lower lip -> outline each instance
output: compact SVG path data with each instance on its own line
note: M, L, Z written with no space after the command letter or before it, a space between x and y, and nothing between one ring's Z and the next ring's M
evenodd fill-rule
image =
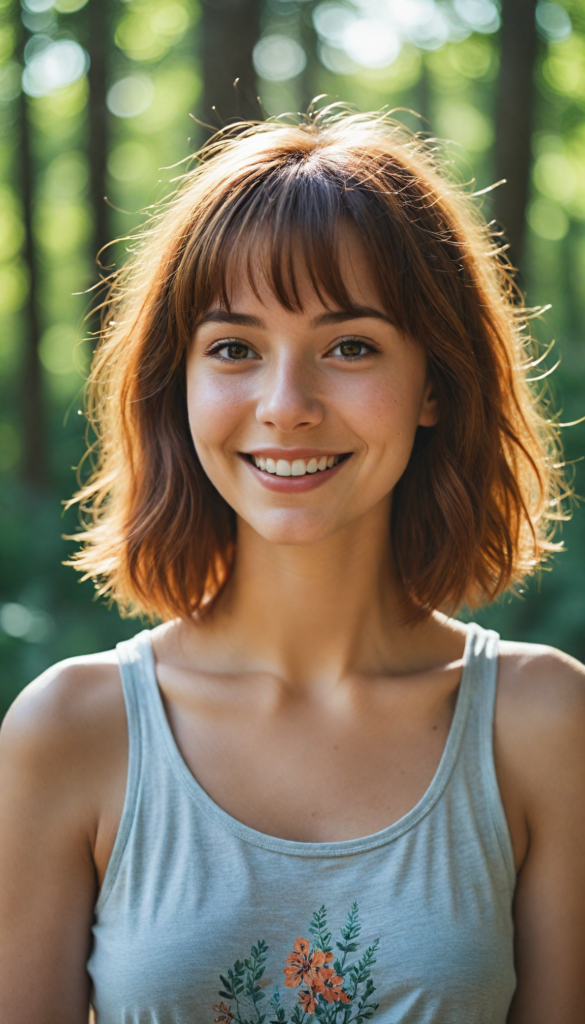
M274 492L296 494L314 490L333 478L344 465L349 461L349 457L337 463L332 469L321 471L317 470L314 474L306 474L300 477L283 477L260 470L251 462L244 458L243 460L259 482L267 489Z

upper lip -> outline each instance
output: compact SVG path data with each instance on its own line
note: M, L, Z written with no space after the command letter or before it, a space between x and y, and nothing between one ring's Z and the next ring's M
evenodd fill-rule
M291 462L297 459L301 459L305 460L314 458L319 459L324 456L341 455L350 453L328 449L304 448L275 448L265 447L240 453L242 454L257 457L270 458L276 460L283 459Z

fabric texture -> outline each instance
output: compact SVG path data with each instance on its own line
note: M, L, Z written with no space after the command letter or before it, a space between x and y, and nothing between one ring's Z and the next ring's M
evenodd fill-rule
M372 1018L376 1024L504 1024L515 988L512 909L515 875L511 844L496 779L492 743L499 636L472 624L468 629L463 670L454 716L440 765L425 795L408 814L382 831L363 838L329 843L304 843L278 839L252 830L222 810L201 788L181 757L167 720L158 686L148 630L117 647L129 729L129 765L126 797L120 827L95 912L92 949L88 965L97 1024L251 1024L255 1022L286 1024L356 1024Z

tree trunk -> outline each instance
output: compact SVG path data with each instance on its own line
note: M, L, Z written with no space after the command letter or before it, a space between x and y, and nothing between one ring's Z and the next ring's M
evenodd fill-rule
M89 30L88 47L90 65L88 74L89 88L88 123L89 136L88 153L90 168L90 195L93 212L94 228L93 239L94 257L106 268L113 262L109 251L101 252L110 240L109 209L105 200L108 150L108 115L106 100L108 83L107 66L110 20L110 0L90 0L88 11L88 26ZM94 279L99 279L97 270Z
M503 0L501 32L501 65L499 77L496 112L495 165L496 180L507 179L495 192L495 214L510 245L509 257L515 266L522 267L525 232L525 217L528 198L531 160L531 142L534 100L534 74L538 43L535 22L536 0Z
M19 163L19 181L25 231L24 256L29 272L29 288L27 300L23 312L23 355L21 367L21 424L23 449L22 464L22 475L25 482L36 489L42 489L48 481L46 430L46 407L43 383L43 372L39 357L39 345L41 330L39 299L39 275L33 231L34 185L34 160L31 142L31 128L28 116L28 99L22 91L18 99ZM16 17L22 52L24 48L25 34L19 15L21 10L18 6Z
M256 76L252 60L252 52L259 38L263 5L262 0L203 0L200 36L200 49L203 78L203 93L201 107L201 118L205 123L219 127L234 119L247 118L259 119L262 115L257 99ZM234 88L235 79L239 79L238 86Z
M415 105L416 113L420 115L420 121L418 118L415 130L424 133L432 133L431 113L432 90L425 52L421 51L421 67L420 76L416 88L416 96Z

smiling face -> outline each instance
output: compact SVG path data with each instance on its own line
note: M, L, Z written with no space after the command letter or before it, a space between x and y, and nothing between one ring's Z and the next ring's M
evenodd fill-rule
M302 311L289 311L279 303L267 284L257 287L258 295L245 279L230 288L230 312L217 304L200 321L187 359L187 392L189 419L196 452L208 477L237 515L268 541L279 544L313 544L347 527L383 503L389 513L392 490L407 466L418 426L431 426L437 421L437 406L428 377L425 351L389 321L374 287L369 267L359 242L348 237L340 254L340 266L352 306L351 313L322 303L305 276L300 275Z

